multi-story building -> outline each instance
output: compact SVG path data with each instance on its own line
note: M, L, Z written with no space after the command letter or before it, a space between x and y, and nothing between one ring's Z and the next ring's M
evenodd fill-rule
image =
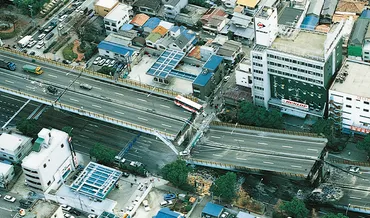
M334 120L340 130L345 133L360 134L365 134L370 133L370 64L354 60L347 59L344 63L329 91L329 117Z
M252 88L252 83L253 79L251 70L251 66L250 59L248 58L244 58L238 65L235 70L236 84L240 86L249 87L247 88Z
M14 177L15 173L14 170L14 166L10 164L2 162L0 162L0 187L6 189L11 181Z
M116 0L99 0L95 3L94 8L95 12L100 16L105 17L119 2Z
M324 116L327 108L328 90L333 80L335 74L342 64L342 42L341 31L343 27L343 22L336 25L327 33L300 30L291 28L279 29L277 22L277 15L276 8L265 7L257 13L255 18L256 40L256 44L251 52L251 57L253 80L253 87L252 92L254 104L268 108L273 107L279 109L283 113L301 117L308 115L320 117Z
M173 19L180 13L181 9L186 8L184 7L188 4L188 0L162 0L162 2L164 6L164 16L167 18Z
M121 27L126 23L127 23L133 14L132 7L127 5L123 4L120 3L111 10L104 18L104 23L107 35L108 34L112 32L118 32Z
M6 159L10 161L15 163L19 163L30 151L32 147L32 138L27 137L22 135L4 133L0 135L0 156L2 159Z
M66 177L73 171L74 171L77 164L77 159L73 150L72 144L70 142L70 138L67 133L56 129L48 129L44 128L38 133L38 137L33 146L33 151L28 156L23 159L22 168L25 175L25 181L28 186L37 190L46 191L50 188L51 189L57 188L58 186L62 185Z

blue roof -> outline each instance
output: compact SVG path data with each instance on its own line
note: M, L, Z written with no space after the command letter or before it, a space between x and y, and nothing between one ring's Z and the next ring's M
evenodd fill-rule
M221 213L223 209L224 208L220 205L215 204L208 202L204 208L202 212L203 213L207 214L212 216L219 217L219 216Z
M175 32L179 30L181 28L179 26L175 26L175 25L171 27L170 30L170 31Z
M171 72L179 63L183 58L185 55L185 53L180 51L173 50L167 49L160 55L156 61L150 68L147 72L147 74L158 77L163 78L167 78L168 76Z
M209 59L204 65L203 68L207 69L213 72L213 71L217 70L216 69L221 63L223 59L223 57L216 55L212 55Z
M213 74L212 72L203 71L203 72L199 74L193 83L193 84L201 86L205 86L211 78Z
M161 21L159 18L155 17L152 17L148 19L146 23L141 27L145 28L143 27L149 27L147 28L153 29L157 27Z
M363 10L363 12L362 12L360 17L363 18L370 18L370 10Z
M157 215L152 218L183 218L183 216L181 216L181 214L175 212L170 210L169 208L162 208L157 214Z
M319 17L315 15L309 15L305 17L300 27L303 29L312 30L314 30L317 25L319 21Z
M126 55L127 53L128 52L131 57L132 55L135 50L126 46L121 45L119 44L106 41L102 41L98 44L98 48L101 49L107 50L121 55Z
M126 24L123 25L120 29L120 30L124 31L128 31L132 29L133 29L134 26L131 24L126 23Z

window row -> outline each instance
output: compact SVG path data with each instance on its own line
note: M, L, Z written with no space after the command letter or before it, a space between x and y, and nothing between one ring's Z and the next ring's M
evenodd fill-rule
M299 61L292 59L282 57L269 54L268 53L267 57L272 58L279 60L284 60L282 61L290 62L294 64L298 64L300 65L309 67L318 69L322 70L323 68L322 66L316 65L313 64L300 61Z
M274 73L275 73L286 76L293 78L298 78L298 79L307 81L321 85L323 84L323 81L305 77L296 75L297 74L286 73L288 72L283 72L278 70L272 69L268 69L269 72Z
M280 67L294 71L316 76L321 77L323 77L323 74L321 73L319 73L307 70L301 68L297 68L295 67L282 64L269 61L268 60L268 64L274 66Z

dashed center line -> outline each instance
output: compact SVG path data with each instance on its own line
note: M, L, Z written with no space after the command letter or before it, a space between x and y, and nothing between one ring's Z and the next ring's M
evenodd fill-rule
M89 138L89 137L84 135L80 135L80 137L85 138Z
M166 124L163 124L161 125L169 128L170 128L172 127Z
M294 147L290 146L281 146L284 148L290 148L290 149Z
M234 139L234 141L240 142L244 142L244 140Z
M101 89L100 87L94 87L94 89L102 90Z
M124 96L124 94L116 92L114 93L117 95Z
M94 107L101 108L101 106L95 105L91 105Z
M275 163L269 162L265 162L265 161L262 163L269 164L273 164Z
M52 77L57 78L57 76L52 74L48 74L48 76Z
M148 121L148 120L144 118L139 117L137 118L144 121Z
M246 160L248 159L242 158L237 157L236 159L241 160Z
M71 98L69 99L76 102L80 102L76 99Z
M309 148L306 150L318 152L318 150L316 149L311 149Z
M218 139L222 137L215 136L211 136L211 138L217 138Z
M147 102L147 100L138 98L136 99L143 102Z
M162 105L160 105L161 107L170 108L169 106L165 105L160 104Z
M258 142L259 145L269 145L266 143Z
M116 113L124 115L124 113L119 111L113 111Z
M363 198L361 198L352 196L348 197L351 199L355 199L359 200Z
M291 165L291 167L296 168L302 168L302 166L295 165Z
M213 154L213 156L222 157L222 155L218 154Z
M13 81L5 80L7 82L13 84L14 82Z

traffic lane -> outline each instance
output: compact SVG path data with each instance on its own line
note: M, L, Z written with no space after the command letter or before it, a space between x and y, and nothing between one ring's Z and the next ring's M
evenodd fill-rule
M357 189L366 190L370 191L370 176L369 167L365 167L361 166L359 172L357 173L353 172L349 172L349 167L352 165L342 164L335 164L335 167L330 167L330 174L329 181L332 183L348 187L353 187Z
M13 217L19 210L18 211L19 204L19 200L23 199L22 198L22 196L17 194L18 193L11 193L2 191L1 193L0 204L0 211L1 215L0 217ZM9 195L16 198L16 200L14 203L6 201L2 197L6 195Z
M215 130L210 129L209 133L206 134L210 142L206 143L208 144L210 143L227 145L232 146L237 146L243 149L254 150L267 151L290 155L318 157L322 151L317 148L310 146L313 143L306 143L300 140L288 139L280 139L276 137L266 137L258 135L247 135L235 132L232 135L230 132L226 132Z
M192 158L197 159L210 161L233 165L246 167L254 169L259 169L269 171L279 172L283 172L295 174L302 174L307 175L310 171L312 167L316 160L310 160L288 157L275 156L275 155L260 154L251 152L236 151L228 149L211 147L203 146L197 146L192 153Z
M370 209L370 203L369 205L370 199L370 193L367 191L358 190L346 188L340 188L342 189L344 194L342 198L338 201L338 204L342 205L346 205L351 204L351 207L356 206L362 207L366 207Z
M27 100L23 98L17 97L19 96L10 95L5 93L1 93L0 96L0 124L2 125L6 123L26 102ZM35 102L30 101L14 118L9 124L10 125L14 125L23 118L28 116L39 104Z
M69 88L73 88L74 90L78 90L80 84L88 84L94 87L90 90L80 90L84 93L98 95L107 97L113 100L113 101L126 103L129 102L134 105L139 105L137 106L153 109L157 112L167 115L173 116L183 120L187 120L191 117L191 113L182 109L175 105L173 101L150 94L136 91L136 90L129 89L113 84L104 82L83 76L77 79L76 84L74 84Z
M67 91L60 100L60 102L69 105L88 111L115 118L124 121L147 127L166 132L170 134L177 134L183 126L183 122L154 114L149 112L138 110L138 109L123 105L97 98L86 96L85 95L83 99L81 94L70 92Z

